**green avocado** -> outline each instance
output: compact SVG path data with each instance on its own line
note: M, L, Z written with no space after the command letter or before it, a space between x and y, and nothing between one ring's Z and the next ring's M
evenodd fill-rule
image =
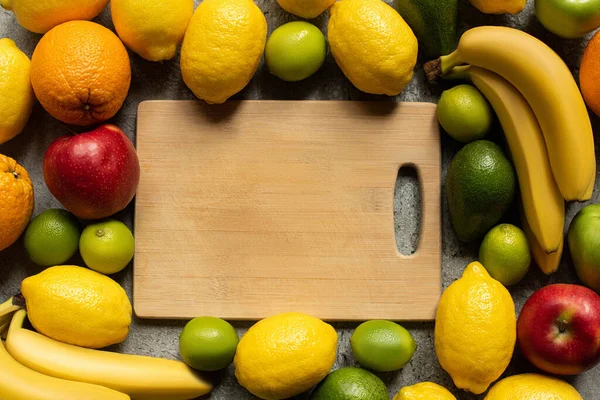
M394 0L395 7L399 13L405 20L413 30L419 41L420 48L424 50L424 55L430 58L435 58L449 53L455 50L457 45L458 5L458 0Z
M484 140L479 140L466 145L456 154L449 167L446 179L446 191L452 227L461 241L470 242L480 239L500 220L513 201L517 187L515 170L499 146L492 142Z

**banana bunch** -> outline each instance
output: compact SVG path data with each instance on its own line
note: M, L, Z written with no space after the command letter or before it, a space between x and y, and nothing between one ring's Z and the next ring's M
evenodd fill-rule
M11 301L0 305L0 329L6 326L6 320L10 321L5 343L0 342L0 400L124 400L128 399L141 400L183 400L192 399L204 395L212 390L212 385L204 380L186 365L177 361L108 352L83 348L59 342L21 327L27 314L25 310L16 310Z
M546 274L554 272L558 266L563 247L565 210L564 201L585 201L591 199L596 177L596 164L592 126L584 101L570 70L559 56L545 44L527 33L507 27L484 26L471 29L462 36L456 51L426 64L425 69L429 80L433 81L440 77L470 80L486 97L496 112L504 131L520 184L524 225L526 229L536 262Z

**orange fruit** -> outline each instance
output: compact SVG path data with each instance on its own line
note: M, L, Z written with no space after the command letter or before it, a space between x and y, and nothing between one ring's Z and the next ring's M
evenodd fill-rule
M581 62L579 79L582 93L585 100L590 109L597 115L600 116L600 32L597 32L588 44Z
M118 37L108 29L98 24L87 21L71 21L57 26L44 35L33 53L31 65L31 80L34 91L42 106L55 118L65 123L77 125L89 125L102 122L114 116L121 107L127 95L131 80L131 68L127 51Z
M0 154L0 251L5 249L14 243L20 236L27 226L33 212L34 202L33 186L27 171L12 158Z

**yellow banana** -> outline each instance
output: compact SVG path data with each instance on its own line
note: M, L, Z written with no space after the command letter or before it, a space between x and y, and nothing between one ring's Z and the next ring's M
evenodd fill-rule
M430 80L449 72L457 65L470 64L490 70L500 75L507 80L521 92L531 106L542 128L553 172L559 188L564 198L568 201L576 200L583 201L590 199L596 172L593 133L587 109L576 83L569 69L560 57L545 44L527 33L509 27L482 26L474 28L464 33L455 52L426 64L427 75Z
M188 400L204 395L212 390L212 385L205 381L185 364L177 361L141 356L121 354L77 347L59 342L29 330L22 329L21 326L25 317L25 310L16 313L7 337L6 346L12 357L25 366L43 374L59 378L105 386L129 395L136 400ZM90 398L81 396L81 400ZM57 396L54 400L63 399Z
M553 176L541 129L531 108L520 92L498 74L475 66L455 67L447 77L468 79L477 87L488 100L494 109L503 128L519 181L522 202L527 220L535 237L546 253L556 252L563 240L563 235L565 216L564 200Z
M521 209L521 221L523 230L528 240L533 257L533 258L538 266L544 274L549 275L557 271L560 265L561 258L563 253L564 241L564 234L562 238L557 251L549 254L545 252L538 242L529 225L526 218L522 206Z
M29 369L15 361L8 353L3 343L0 341L0 390L0 399L5 400L116 400L129 400L129 396L107 388L100 386L54 378L39 373Z

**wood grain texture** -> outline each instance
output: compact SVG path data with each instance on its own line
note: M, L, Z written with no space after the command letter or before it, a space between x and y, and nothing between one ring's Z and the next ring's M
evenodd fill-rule
M216 107L193 101L150 101L139 104L137 143L142 172L136 199L135 223L136 249L134 268L134 307L137 315L146 318L191 318L205 314L230 319L258 319L284 311L300 311L328 320L390 319L395 320L433 320L441 289L440 142L434 104L406 103L319 101L233 101ZM422 210L421 235L416 253L409 257L398 254L394 232L393 201L397 172L402 165L414 165L420 178Z

